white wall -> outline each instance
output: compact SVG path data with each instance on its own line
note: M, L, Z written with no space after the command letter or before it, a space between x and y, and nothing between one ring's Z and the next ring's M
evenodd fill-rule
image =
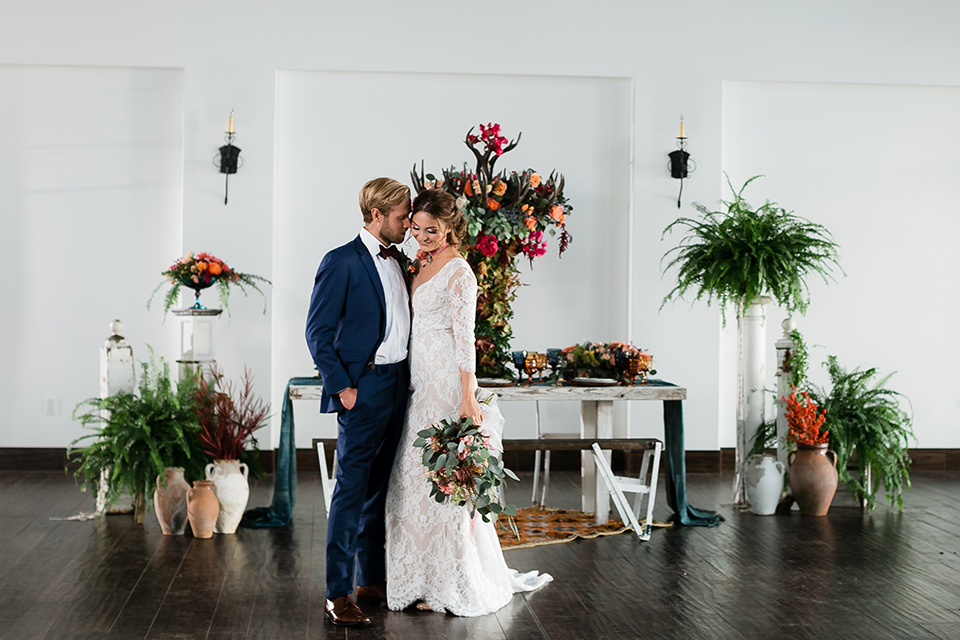
M147 344L172 361L174 321L162 328L158 309L148 312L145 305L154 287L162 281L158 271L177 258L180 247L182 179L182 73L176 69L0 66L0 172L2 176L0 253L3 257L3 308L0 350L0 404L5 408L0 435L2 446L63 446L82 432L69 416L76 403L99 394L99 347L109 334L110 319L123 319L137 357L147 359Z
M960 198L960 160L943 141L960 141L960 88L877 85L733 82L726 85L724 109L724 166L737 188L752 175L763 172L768 176L753 183L745 194L756 206L768 198L830 229L839 245L845 276L838 274L837 283L810 282L812 304L806 317L795 318L811 347L811 380L819 385L828 385L828 376L820 364L832 353L848 370L860 365L879 368L880 376L897 371L887 385L907 396L914 406L916 438L926 447L956 447L956 426L960 423L959 374L946 364L960 351L960 341L952 327L954 315L943 311L960 307L960 291L948 284L960 265L956 242L960 234L960 221L955 210ZM770 308L770 335L775 340L786 311Z
M518 146L500 159L495 168L520 171L533 167L546 177L555 167L577 177L565 191L576 207L568 222L579 220L575 243L563 259L558 258L556 240L548 237L549 251L532 269L524 262L517 301L514 345L521 349L539 350L589 338L614 339L625 334L627 322L626 231L629 214L631 83L623 79L474 75L280 72L277 83L277 169L274 244L275 263L273 378L281 381L315 370L304 344L304 321L316 269L325 252L354 238L362 225L357 203L358 190L367 179L382 174L408 181L413 164L439 176L444 168L476 163L463 141L468 129L480 122L501 122L504 134L513 140L523 131ZM334 416L314 417L315 405L297 412L298 444L309 448L311 437L336 437ZM513 437L535 437L532 405L505 403ZM578 413L565 406L542 409L553 430L578 431ZM411 238L406 251L412 257L416 247ZM565 108L544 108L544 104L562 104ZM474 98L480 95L489 97L480 104ZM329 127L318 123L340 123Z
M673 243L659 235L678 213L690 213L689 202L715 203L721 197L726 145L747 144L756 132L741 128L748 140L724 136L724 82L797 83L819 97L813 85L870 83L886 85L897 99L911 101L914 87L960 87L960 41L955 36L960 6L944 0L921 3L854 0L845 3L693 0L684 4L616 1L586 7L582 3L488 1L480 18L475 5L414 1L334 4L279 0L268 5L211 0L121 3L115 0L0 2L0 64L30 69L31 83L42 66L65 69L66 79L98 93L96 82L88 80L88 69L173 70L180 79L178 98L131 100L129 88L106 94L103 107L61 108L56 115L71 114L71 127L56 138L84 145L105 141L145 150L139 162L97 165L109 173L101 180L90 174L50 172L44 190L64 197L73 177L107 189L90 211L149 211L157 227L139 228L137 255L146 271L122 283L121 295L103 293L89 278L74 277L62 306L70 310L72 326L86 332L64 339L60 324L41 333L23 328L53 306L48 289L23 286L18 278L5 278L0 335L6 336L0 364L8 417L0 424L0 446L62 446L81 431L62 416L55 422L38 415L43 395L76 396L73 380L95 389L95 354L111 317L123 314L139 340L157 342L173 326L160 327L156 313L137 319L155 276L180 250L211 250L241 269L276 279L278 297L292 285L273 272L281 246L274 241L275 213L284 205L275 183L285 174L275 171L278 137L277 70L379 74L533 75L559 78L626 78L633 82L632 259L616 263L633 280L630 338L653 351L661 375L689 387L685 406L688 449L715 449L733 443L720 429L732 407L721 392L734 370L716 309L679 302L657 311L670 279L660 279L659 258ZM71 221L55 198L36 198L19 176L30 163L24 163L19 140L43 140L52 118L37 119L6 107L0 124L0 223L4 250L15 256L44 254L49 246L30 226L34 220ZM909 304L881 303L875 294L858 299L858 311L883 317L890 341L918 355L907 363L876 349L850 348L845 361L899 370L895 386L909 392L958 355L943 322L916 330L918 299L905 296ZM284 382L271 375L274 364L271 313L260 315L260 299L232 299L233 318L222 322L218 349L223 366L237 375L244 364L254 368L261 393L274 397ZM853 261L843 284L817 292L809 317L801 321L813 343L852 346L848 322L816 319L834 295L848 300L860 274L858 236L845 232L863 220L856 209L832 209L830 224ZM960 434L951 421L957 402L948 378L940 390L914 402L923 428L920 446L960 446ZM813 218L820 204L805 199L813 189L770 153L762 167L744 166L739 158L735 178L766 172L769 195ZM850 171L824 193L831 202L838 202L844 184L880 216L871 219L878 228L905 224L903 216L882 205L889 186L876 173ZM237 109L238 145L246 163L231 183L231 204L222 206L223 179L210 162L221 141L229 109ZM685 184L684 210L675 209L677 182L666 173L666 154L674 148L678 116L686 116L691 153L698 169ZM957 198L947 174L934 181L900 165L904 187L923 199L927 212L945 211ZM770 146L806 168L835 163L805 139L785 138ZM570 190L592 189L591 176L573 174L560 162L535 155L534 123L520 123L526 138L516 153L532 153L538 168L553 164L566 171ZM908 252L938 238L950 220L924 217L934 225L908 225ZM182 195L131 198L118 185L176 184ZM885 121L902 122L897 100L872 103L870 120L873 134ZM652 435L659 433L658 408L636 406L632 431ZM949 126L923 132L925 148L946 150L956 147L956 133ZM937 318L952 318L960 311L942 285L927 305ZM175 137L179 145L176 168L150 166L146 183L133 178L143 162L160 162ZM885 152L901 157L915 155L920 143L898 135L888 135ZM576 96L533 105L543 112L576 115ZM98 246L97 227L67 228L78 245ZM571 230L579 239L593 223L578 200ZM875 293L887 281L864 272L857 290ZM28 89L4 83L0 104L29 95ZM522 318L520 300L516 330L518 337L536 335L537 326ZM362 148L333 149L346 163L363 160ZM142 126L144 114L164 123L163 134ZM566 259L593 260L575 241ZM496 102L479 93L472 104L479 112ZM38 344L42 359L32 358L18 344ZM427 129L421 133L440 144L458 143ZM367 123L317 122L315 126L355 126L361 132ZM549 342L574 342L586 336L557 334ZM903 254L906 264L927 258L930 252ZM79 269L76 262L54 261L61 272ZM572 131L566 148L575 153L582 144ZM103 274L106 261L83 254ZM104 129L100 111L117 114ZM451 152L437 153L428 163L445 161ZM130 300L130 310L113 307L117 300ZM356 194L356 184L344 185L343 193Z

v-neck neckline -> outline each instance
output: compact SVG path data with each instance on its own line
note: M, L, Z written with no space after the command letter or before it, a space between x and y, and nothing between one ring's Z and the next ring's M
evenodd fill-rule
M411 295L411 302L418 291L438 277L450 264L458 260L463 260L463 257L456 256L452 258L444 265L432 276L412 290Z

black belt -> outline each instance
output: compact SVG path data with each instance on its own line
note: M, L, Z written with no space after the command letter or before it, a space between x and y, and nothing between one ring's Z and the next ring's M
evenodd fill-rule
M368 363L368 367L375 372L379 374L391 373L399 371L407 365L407 361L405 358L404 360L396 363L380 364L376 364L372 361Z

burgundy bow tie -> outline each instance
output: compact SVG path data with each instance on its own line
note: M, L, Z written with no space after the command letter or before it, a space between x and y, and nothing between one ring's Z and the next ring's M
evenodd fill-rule
M399 262L400 258L400 253L396 246L392 245L388 247L381 245L379 252L379 258L386 259L391 257Z

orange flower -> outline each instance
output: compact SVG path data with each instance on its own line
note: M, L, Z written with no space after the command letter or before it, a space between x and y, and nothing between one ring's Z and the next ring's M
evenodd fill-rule
M492 198L488 198L487 203L488 208L493 211L495 211L499 209L501 204Z
M213 262L209 264L209 271L211 275L220 275L222 271L222 268L220 264Z
M530 178L530 184L533 189L539 186L541 182L541 178L538 173L533 173Z
M525 218L524 223L531 231L535 229L536 224L536 220L533 216L529 216Z
M554 205L551 210L549 216L555 220L562 222L565 217L562 207L558 205Z
M206 262L196 262L196 267L198 272L202 272L206 270L208 266Z
M496 183L493 189L494 195L501 196L505 194L507 189L506 183L501 180Z
M472 182L466 181L464 185L464 194L468 196L468 197L472 197L474 194L471 183Z
M524 213L529 209L531 208L530 205L526 204L523 204L521 208L521 212L525 212Z

